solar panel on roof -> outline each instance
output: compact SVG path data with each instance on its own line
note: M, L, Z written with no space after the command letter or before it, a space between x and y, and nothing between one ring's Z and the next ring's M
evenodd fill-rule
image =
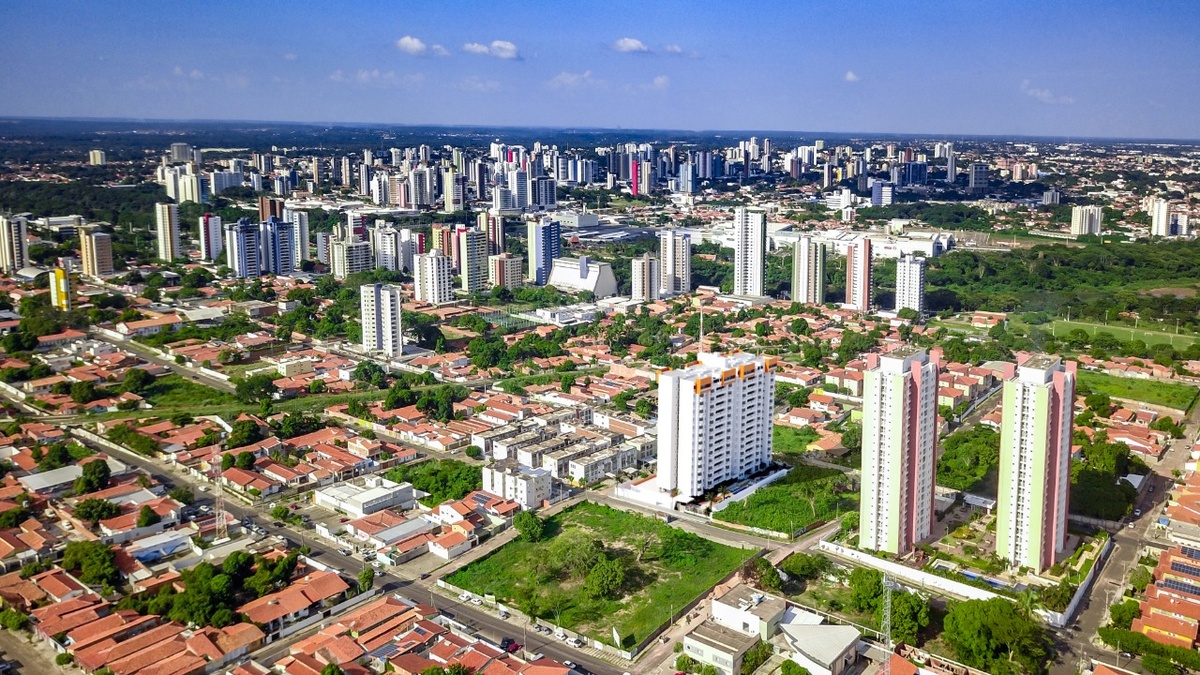
M1200 597L1200 586L1191 583L1170 579L1166 579L1160 582L1162 586L1168 589L1193 595Z
M400 646L393 642L389 642L368 653L370 657L380 659L387 659L394 655L400 651Z
M1196 560L1200 560L1200 550L1190 547L1186 546L1182 546L1181 549L1182 553L1187 557Z
M1175 561L1171 563L1170 568L1174 571L1190 575L1195 577L1200 578L1200 567L1179 561Z

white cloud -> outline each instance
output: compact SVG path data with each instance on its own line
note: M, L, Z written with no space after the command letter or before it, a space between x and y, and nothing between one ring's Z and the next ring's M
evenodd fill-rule
M494 40L488 45L480 43L467 43L463 45L462 49L468 53L480 55L488 55L496 58L505 59L519 59L520 57L517 46L512 42L504 40Z
M649 52L649 48L639 39L628 37L624 37L615 41L612 45L612 49L619 52L626 53L644 53Z
M491 92L500 89L500 82L493 80L484 80L477 76L472 75L465 78L459 83L459 88L467 91L482 92Z
M192 69L189 73L189 78L193 80L201 80L205 77L202 71L196 69Z
M380 88L387 88L399 86L412 86L419 85L424 79L422 74L398 75L393 71L382 71L378 69L359 69L353 73L348 73L338 68L328 78L334 82L349 83Z
M683 52L682 48L678 45L674 44L664 45L663 51L670 54L682 54Z
M1021 84L1020 90L1028 96L1046 104L1058 104L1069 105L1074 103L1074 98L1067 96L1055 96L1049 89L1032 87L1030 80L1024 80Z
M430 49L433 54L440 57L449 56L450 52L446 48L439 44L434 44Z
M406 35L396 40L395 45L401 51L413 55L420 55L425 53L428 49L427 45L420 39L410 35Z
M564 71L558 74L546 82L547 86L558 89L566 89L577 88L585 86L599 86L603 84L602 81L593 79L591 71L585 71L581 73L575 73Z
M182 67L177 65L173 69L172 74L178 77L183 77L185 73Z
M852 83L857 82L861 79L854 71L848 70L844 75L844 81Z
M670 84L670 78L665 75L657 75L652 81L649 88L655 90L664 90L668 88Z
M288 52L283 55L283 59L289 61L294 61L298 58L296 54Z

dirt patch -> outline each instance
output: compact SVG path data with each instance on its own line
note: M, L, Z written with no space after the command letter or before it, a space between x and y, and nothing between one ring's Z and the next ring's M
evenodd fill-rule
M1184 287L1165 287L1163 288L1151 289L1145 292L1150 295L1160 297L1170 295L1181 298L1194 297L1197 293L1197 289Z

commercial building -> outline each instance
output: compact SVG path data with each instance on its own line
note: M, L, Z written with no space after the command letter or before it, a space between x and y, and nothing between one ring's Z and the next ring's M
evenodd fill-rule
M413 486L409 483L397 483L377 475L365 475L318 490L314 494L314 503L327 509L344 512L353 518L359 518L386 509L401 511L413 508L415 501Z
M362 347L369 352L381 352L391 357L400 356L403 352L402 319L403 296L399 287L386 284L368 284L360 287L360 303L362 334Z
M1066 543L1076 364L1051 355L1032 355L1015 365L1009 364L1004 376L996 530L996 554L1014 567L1027 567L1040 572L1062 559Z
M871 187L872 192L871 201L871 206L886 206L891 205L894 201L895 184L889 182L880 180L875 180Z
M457 231L461 290L470 293L485 290L487 279L488 245L485 231L474 228L468 228Z
M660 264L658 259L647 253L642 256L635 258L631 261L632 268L631 291L632 300L640 302L652 302L660 297L659 283L660 279Z
M1077 237L1088 235L1100 235L1103 219L1103 207L1095 205L1089 206L1072 206L1070 232L1072 236Z
M549 279L553 265L553 261L561 256L561 226L559 221L546 218L536 221L530 221L527 226L528 281L536 285L545 285Z
M691 243L690 234L671 229L659 231L659 272L658 293L661 298L691 292Z
M745 353L729 354L699 353L699 365L662 373L659 378L659 396L657 450L658 490L684 501L700 496L717 485L748 476L765 468L770 463L772 440L772 411L774 392L774 359Z
M524 278L523 272L524 259L506 252L498 255L493 255L488 258L488 282L491 287L518 288L523 284Z
M427 253L416 256L416 269L414 277L414 294L417 301L436 305L453 301L451 261L440 249L435 248Z
M920 315L924 314L925 276L925 259L914 255L902 255L897 259L895 306L897 312L903 309L912 309Z
M813 305L822 305L825 301L825 273L826 245L806 236L799 239L794 245L792 287L792 301Z
M565 292L573 293L592 292L597 299L615 296L618 290L617 282L610 263L593 260L586 256L575 258L555 258L547 284Z
M513 460L501 460L483 468L482 491L516 502L522 509L531 510L541 507L550 497L552 482L551 474L546 469L524 466Z
M847 251L846 272L846 287L845 306L850 309L866 312L870 310L872 278L871 270L872 256L871 249L872 243L870 239L864 238L849 246Z
M899 555L906 553L931 534L935 515L934 511L937 419L938 366L922 349L909 345L903 345L887 354L868 354L863 386L864 392L862 423L862 467L859 548Z
M728 628L713 621L704 621L683 637L683 654L703 664L713 666L720 675L742 675L741 665L747 651L758 643L758 638Z
M220 217L212 214L205 214L199 217L199 240L202 260L215 261L224 249L224 240L225 234Z
M764 263L767 243L766 234L766 212L758 208L736 207L734 215L734 237L735 249L733 294L744 296L763 296Z
M100 231L94 227L85 227L80 229L80 239L81 261L84 275L95 278L102 278L113 274L112 241L111 235ZM2 238L2 230L0 230L0 238Z
M181 255L178 213L178 205L169 203L159 203L155 205L157 241L157 255L159 259L170 262Z

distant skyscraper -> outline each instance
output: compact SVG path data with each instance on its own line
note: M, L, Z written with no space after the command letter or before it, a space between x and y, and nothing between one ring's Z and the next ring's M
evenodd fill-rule
M170 159L172 163L183 163L192 161L194 157L192 147L187 143L172 143L170 146Z
M872 206L886 206L891 205L894 201L894 184L886 181L876 180L871 187L872 191L871 202Z
M83 273L86 277L101 278L113 274L112 242L110 234L102 232L94 227L85 227L80 229L80 245Z
M248 218L242 218L235 224L225 224L225 249L227 265L233 271L233 275L238 278L256 278L262 276L261 251L260 237L261 233L259 224L251 222Z
M863 384L864 392L862 423L862 466L859 541L859 548L901 555L907 553L931 534L934 518L938 383L938 364L930 361L922 349L905 344L886 354L868 354Z
M89 164L95 166L102 166L106 164L106 155L104 151L100 150L91 150L89 153Z
M969 165L968 184L969 190L975 193L983 193L987 191L989 179L989 164L981 162L976 162Z
M490 256L488 260L488 284L493 287L516 288L521 286L524 278L523 273L524 261L520 256L515 256L510 253L503 253L496 255Z
M498 215L493 215L486 213L480 213L477 219L477 224L479 228L485 232L487 236L489 255L499 255L505 251L504 230L504 222L502 217Z
M870 239L865 237L850 245L847 252L846 267L846 292L845 303L848 308L864 312L869 311L870 307L872 276L871 271L872 256Z
M178 205L168 203L158 203L155 208L157 233L157 254L159 259L169 262L181 256L178 214Z
M453 168L448 168L442 172L443 198L443 213L455 213L464 210L466 193L465 177Z
M205 214L199 217L199 234L201 258L207 261L215 261L224 249L224 230L220 217L212 214Z
M296 269L295 244L295 224L272 217L260 225L260 263L262 272L279 275L289 275Z
M734 277L733 295L750 296L763 296L764 265L766 249L766 216L763 209L740 207L735 208L733 225L735 246Z
M29 255L27 237L27 220L21 216L0 216L0 272L11 276L20 270L29 266Z
M795 244L793 259L792 300L805 304L820 305L825 304L825 269L826 245L806 236L800 238Z
M662 298L691 292L691 243L689 234L671 229L659 230L659 270L658 293Z
M1103 207L1096 205L1088 206L1072 206L1070 233L1076 237L1087 235L1100 235L1103 219Z
M896 312L906 308L914 310L920 315L924 313L925 271L925 259L914 255L902 254L897 259L895 307Z
M546 176L539 176L531 181L532 189L532 193L531 197L533 204L540 207L545 210L551 210L557 205L556 194L556 184L554 179Z
M1039 572L1059 562L1065 553L1073 423L1076 364L1052 355L1031 355L1014 366L1009 364L1004 374L996 528L996 554L1013 568L1027 567Z
M293 246L296 270L301 269L301 263L311 259L309 248L309 224L308 213L298 210L285 209L283 220L294 224L293 235Z
M536 221L530 221L527 226L528 264L528 279L535 285L545 285L553 267L553 261L561 256L561 226L559 221L546 218Z
M718 485L748 476L767 467L771 459L775 359L746 353L729 354L699 353L698 365L664 372L659 376L657 442L657 488L681 501L689 501Z
M394 228L391 223L377 225L369 229L371 243L375 258L375 267L391 271L397 271L403 268L402 251L402 244L399 231Z
M948 143L946 151L947 169L947 181L951 183L955 182L957 174L956 157L952 143Z
M487 279L488 245L485 231L474 228L464 228L457 233L460 258L460 274L461 290L470 293L485 290Z
M403 351L402 322L402 310L403 298L400 287L384 284L368 284L360 287L360 302L362 333L362 347L368 352L381 352L392 357L401 355Z
M451 262L449 257L445 256L441 250L435 248L427 253L416 256L416 269L414 277L414 292L416 301L437 305L453 301Z
M522 169L516 169L508 172L507 179L507 186L512 195L513 208L518 209L527 209L530 203L529 194L529 177L527 172Z
M651 302L659 298L659 284L660 280L659 261L648 253L636 258L631 261L632 267L632 300L639 302Z
M1043 192L1042 199L1042 205L1055 205L1060 203L1061 199L1061 193L1056 188L1052 188Z
M1189 232L1187 214L1172 213L1170 202L1166 199L1156 198L1151 201L1150 211L1151 219L1151 236L1162 237L1169 237L1186 236Z
M682 194L694 194L696 178L695 175L695 166L690 162L682 162L679 166L679 172L677 186L677 191Z

